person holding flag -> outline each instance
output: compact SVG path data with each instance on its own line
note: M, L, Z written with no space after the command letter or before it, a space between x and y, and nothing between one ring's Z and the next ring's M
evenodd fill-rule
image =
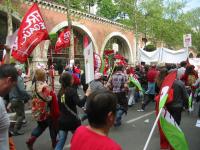
M184 134L179 127L181 120L181 115L185 101L187 101L189 96L188 95L186 89L184 85L181 81L176 79L177 77L177 71L170 72L168 75L166 72L167 69L163 68L160 72L159 76L158 76L160 83L157 83L160 89L159 95L156 98L156 111L157 117L159 120L158 124L160 133L160 143L161 149L166 149L170 148L172 150L188 150L188 145L186 140Z
M130 96L128 101L128 105L131 106L135 103L135 99L134 95L135 97L135 92L138 92L140 96L140 97L143 101L144 94L144 91L140 83L137 78L137 75L135 74L131 71L129 73L129 96Z

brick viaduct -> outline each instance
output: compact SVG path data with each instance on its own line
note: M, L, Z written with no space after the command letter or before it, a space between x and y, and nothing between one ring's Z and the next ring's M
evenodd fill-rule
M95 15L82 12L75 10L70 10L72 19L72 25L77 28L84 31L90 38L93 44L94 48L94 49L98 54L102 55L106 45L109 40L113 37L117 37L121 39L125 44L127 48L126 49L126 58L128 58L129 62L130 63L134 63L136 58L135 37L133 31L129 28L121 24L111 21L107 19L96 16ZM50 33L54 33L58 31L62 28L68 25L67 19L66 17L67 15L66 8L60 5L55 4L44 1L34 0L39 4L40 10L47 26L47 28ZM32 5L33 1L32 0L28 0L18 3L20 1L13 0L13 5L17 5L17 11L12 13L15 18L22 20L21 19L30 7ZM1 12L6 11L5 6L1 5L0 6L0 10ZM46 49L48 49L48 43L46 42L45 41ZM0 0L0 4L4 1ZM47 53L47 50L46 51L43 53ZM45 58L46 56L48 54L45 54ZM37 55L37 57L39 56L41 55ZM37 53L39 52L38 50Z

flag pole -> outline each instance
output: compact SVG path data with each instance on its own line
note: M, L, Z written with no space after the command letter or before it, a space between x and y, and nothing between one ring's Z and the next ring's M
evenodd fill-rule
M150 133L145 145L143 149L143 150L147 150L147 148L149 144L153 134L156 126L158 122L163 109L164 108L161 108L157 116L153 126Z
M53 70L54 72L53 63L52 52L53 46L51 46L50 51L50 72L51 74L50 75L52 79L51 82L52 80L52 89L54 92L54 77Z

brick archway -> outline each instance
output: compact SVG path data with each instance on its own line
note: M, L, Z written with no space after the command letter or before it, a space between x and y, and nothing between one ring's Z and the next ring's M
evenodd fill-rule
M86 33L87 33L87 34L90 38L92 42L94 47L94 50L97 54L98 52L98 47L96 41L93 36L89 29L85 26L84 25L77 22L74 22L73 20L72 25L72 26L77 27L81 29ZM68 26L68 22L66 21L64 21L60 23L54 27L53 28L51 31L51 33L55 33L64 27Z
M106 37L102 45L101 50L101 56L102 56L107 43L112 37L119 37L123 39L126 43L128 47L128 53L130 54L129 57L130 62L133 62L133 55L131 45L129 41L125 35L124 35L120 32L113 32L108 35Z

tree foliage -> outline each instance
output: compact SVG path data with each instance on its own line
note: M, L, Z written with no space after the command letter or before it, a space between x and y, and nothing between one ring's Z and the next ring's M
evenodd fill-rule
M82 0L70 0L70 8L77 9L78 10L82 10ZM53 0L53 2L55 2L59 4L66 5L66 1L68 0Z
M183 18L188 26L190 27L191 31L190 31L192 34L192 41L193 47L199 51L200 51L200 7L198 8L197 8L187 13L183 16Z
M118 10L117 5L114 4L112 0L101 0L100 2L99 0L98 7L97 15L104 17L105 17L112 20L116 18L118 15Z
M146 37L155 44L159 42L165 43L166 46L171 48L175 48L180 47L183 45L183 34L184 34L189 30L187 25L185 24L183 19L181 17L183 13L183 7L184 9L186 3L182 1L170 0L167 1L163 0L144 0L138 4L138 0L118 0L118 4L120 9L123 13L128 14L128 19L121 19L117 20L128 25L132 25L135 30L138 32L148 36Z

